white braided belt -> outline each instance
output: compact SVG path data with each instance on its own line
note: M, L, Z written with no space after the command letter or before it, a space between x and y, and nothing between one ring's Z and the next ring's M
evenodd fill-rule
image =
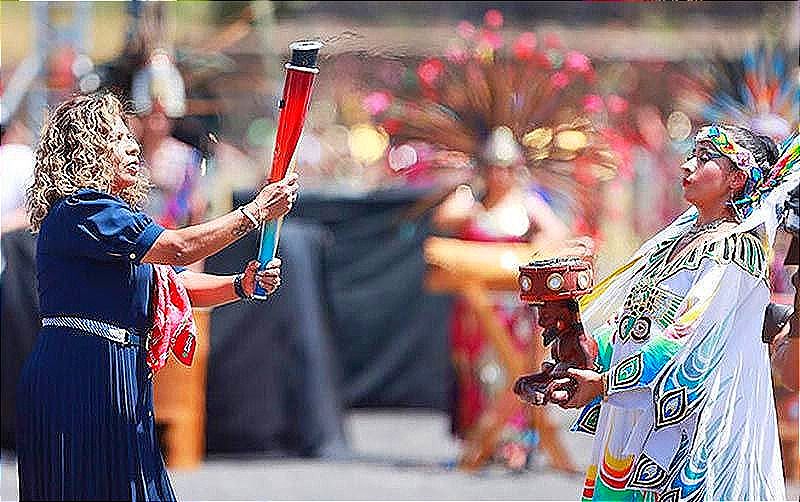
M140 337L129 329L122 328L100 321L78 317L66 316L60 316L58 317L46 317L42 318L42 326L47 327L52 326L69 328L80 331L84 333L100 336L118 343L133 345L140 345Z

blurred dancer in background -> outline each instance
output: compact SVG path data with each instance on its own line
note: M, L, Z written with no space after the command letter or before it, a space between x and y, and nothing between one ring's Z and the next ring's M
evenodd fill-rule
M3 125L0 137L0 169L2 169L2 180L0 184L0 196L3 233L27 227L28 223L24 202L25 190L32 180L33 168L33 150L30 145L32 138L30 132L18 117L13 117L8 123Z
M570 231L538 193L524 188L520 174L522 159L518 154L509 162L491 156L492 148L485 160L486 166L479 172L483 188L476 197L468 186L462 186L440 206L434 216L434 223L440 232L468 241L520 243L530 243L534 249L543 249L565 241L570 235ZM454 305L451 321L451 346L457 381L457 397L452 430L459 436L464 436L474 428L510 375L503 375L496 351L483 331L476 314L465 300L457 299ZM493 309L517 348L526 353L531 352L535 337L531 335L536 322L528 308L520 302L516 293L494 293L492 297ZM522 469L527 463L530 431L527 417L523 413L512 417L507 425L504 444L496 454L512 469Z
M602 186L616 171L616 157L583 112L585 98L593 93L594 69L587 55L565 48L556 36L525 32L513 39L503 32L504 17L498 10L488 10L481 28L464 21L457 28L459 37L443 56L427 58L408 70L415 75L414 86L401 83L367 97L369 111L389 135L393 147L406 149L426 145L418 156L422 159L408 169L412 172L445 170L470 173L470 186L462 186L437 210L434 222L443 234L465 240L490 242L527 243L542 251L559 249L571 235L596 237L603 211ZM515 377L506 373L496 348L478 325L476 313L461 299L454 306L451 333L452 356L457 377L452 431L461 438L480 428L480 423L492 419L492 406ZM537 446L527 411L522 407L504 423L494 460L516 470L525 468ZM519 352L530 358L534 341L531 331L536 321L514 293L493 296L493 310ZM485 263L486 267L501 266L495 263Z
M131 121L131 126L142 146L142 155L150 170L150 177L155 189L149 194L147 210L164 228L176 228L197 223L203 220L208 205L200 183L203 155L198 149L177 139L172 136L175 120L183 116L186 108L184 83L183 79L165 51L157 50L152 55L147 65L134 74L132 85L132 96L135 115Z

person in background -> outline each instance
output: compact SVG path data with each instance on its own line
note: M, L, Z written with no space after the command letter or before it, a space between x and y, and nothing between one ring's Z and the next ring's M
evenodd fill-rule
M795 289L792 305L771 303L766 310L762 338L769 348L773 379L775 383L775 399L780 431L787 430L788 434L781 433L781 446L784 462L784 472L788 479L797 474L797 450L798 446L796 434L793 438L791 431L798 431L798 390L800 390L800 329L798 321L798 313L800 309L800 273L796 268L800 259L800 230L797 225L800 214L800 199L796 189L790 209L794 214L794 223L790 224L791 216L783 227L792 235L791 243L783 263L785 267L795 267L795 272L792 276L792 282Z
M796 292L794 306L777 304L769 304L765 319L765 342L769 343L773 373L777 382L791 391L796 392L800 389L798 382L800 370L798 366L800 362L800 329L798 331L796 309L798 301Z
M166 51L155 50L146 65L133 75L131 94L135 114L131 119L131 127L142 145L142 155L147 165L154 188L150 194L146 209L163 227L172 228L195 224L203 220L206 214L208 204L200 180L204 160L202 151L172 136L176 119L184 116L186 109L184 81L179 71L174 65Z
M12 116L8 122L2 125L0 140L0 220L3 224L0 239L0 306L2 310L0 336L2 348L0 352L0 414L0 437L3 448L13 449L15 444L16 399L15 394L16 383L22 364L20 353L27 353L31 348L38 326L38 317L25 314L36 310L35 274L33 264L35 237L27 231L28 223L24 200L26 187L32 179L34 160L33 151L30 146L31 133L18 116Z
M189 366L196 346L191 307L210 307L252 297L257 282L272 294L280 284L280 261L275 260L259 273L257 261L250 261L239 275L220 276L189 271L182 268L225 248L265 222L286 215L295 201L298 187L296 175L263 187L252 201L227 214L207 222L170 231L139 210L150 186L143 170L140 147L126 124L122 103L109 93L73 97L55 108L44 125L35 158L34 177L26 202L32 230L38 232L36 264L42 328L35 346L22 371L17 388L17 446L20 500L175 500L175 496L160 452L153 415L153 377L171 355Z
M767 310L763 335L765 343L770 343L773 369L776 378L783 386L796 393L800 387L800 340L800 330L798 319L800 315L800 270L795 269L791 279L795 290L793 306L777 305L770 305ZM793 188L786 204L787 215L783 227L791 236L790 244L783 264L787 267L800 267L800 186Z
M795 272L791 279L795 289L793 305L786 305L771 303L767 307L762 338L765 343L769 344L771 361L775 380L789 390L796 393L800 388L800 329L798 325L798 305L800 301L800 272ZM798 240L795 236L787 260L792 257L792 252L798 253Z
M522 159L519 155L509 161L491 153L497 149L496 141L489 143L484 156L484 164L479 176L483 189L477 198L469 186L461 185L434 213L434 224L438 231L460 239L485 242L530 243L536 250L562 243L570 234L569 230L539 194L526 188L520 175ZM502 367L490 341L481 328L476 315L465 301L460 299L455 302L451 319L451 342L456 378L455 407L451 429L457 437L466 437L502 390L504 381L515 376L502 374ZM528 465L535 441L524 408L522 413L512 416L505 426L504 439L494 457L513 470L521 470ZM515 346L528 353L533 339L530 335L536 321L524 304L520 303L516 294L495 293L492 297L494 311L511 336Z
M34 160L33 150L30 145L32 140L30 132L18 118L12 118L9 123L2 126L2 133L0 137L0 167L2 174L0 178L0 198L3 233L27 227L28 223L24 205L25 189L32 179Z

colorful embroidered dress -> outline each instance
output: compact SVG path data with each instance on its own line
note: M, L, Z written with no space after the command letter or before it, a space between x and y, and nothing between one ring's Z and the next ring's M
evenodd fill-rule
M765 308L769 300L768 276L769 251L775 232L780 208L788 190L798 184L797 154L800 146L796 137L785 153L794 160L781 174L781 185L773 184L742 223L718 229L714 236L673 254L673 247L698 219L693 207L635 253L633 259L600 284L582 303L584 325L599 343L598 369L607 380L607 401L596 400L584 408L572 430L594 435L592 455L583 491L583 500L716 500L786 500L767 346L760 341Z

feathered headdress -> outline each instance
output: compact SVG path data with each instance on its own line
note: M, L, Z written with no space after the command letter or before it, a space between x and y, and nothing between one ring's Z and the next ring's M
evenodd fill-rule
M447 164L461 158L474 168L490 165L501 166L525 166L536 182L549 191L566 195L574 201L578 232L596 231L600 192L597 185L613 176L617 164L614 154L584 114L584 101L593 86L594 70L588 57L581 53L564 49L558 39L552 36L538 37L532 33L522 33L510 44L505 43L501 30L503 19L499 11L491 10L486 13L483 27L477 28L466 22L459 24L460 42L454 43L445 56L425 59L416 65L414 79L397 89L379 90L367 97L367 103L382 105L369 107L375 120L382 125L394 145L418 141L433 146L439 153L440 164Z
M739 124L759 134L766 135L779 143L797 129L800 110L800 68L798 64L798 48L789 49L780 45L771 46L762 42L758 47L746 51L741 58L732 61L719 57L711 61L704 61L692 67L685 81L678 86L678 105L687 111L696 123L718 122Z

